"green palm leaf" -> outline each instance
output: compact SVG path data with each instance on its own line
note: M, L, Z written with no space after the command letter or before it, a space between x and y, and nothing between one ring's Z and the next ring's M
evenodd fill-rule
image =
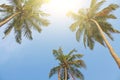
M50 78L55 74L57 73L60 68L60 66L56 66L58 67L55 67L50 70L49 77Z

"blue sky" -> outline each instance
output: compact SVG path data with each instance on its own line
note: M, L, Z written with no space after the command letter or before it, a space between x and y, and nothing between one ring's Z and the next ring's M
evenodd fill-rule
M84 54L84 57L82 58L85 62L87 66L87 69L80 69L84 75L85 76L85 80L120 80L120 71L117 66L115 62L109 53L108 49L104 47L97 43L96 43L95 47L93 51L89 50L89 48L84 48L82 43L80 42L79 44L75 39L75 33L72 33L69 29L69 27L72 22L72 21L70 18L66 17L64 13L54 15L54 12L49 12L50 10L46 10L46 7L45 10L52 15L48 17L51 23L48 27L43 28L43 30L40 34L34 31L33 34L33 38L35 38L31 41L28 40L24 38L21 45L17 44L14 39L14 33L11 33L10 36L6 37L7 38L3 40L2 37L4 36L3 33L4 27L8 26L7 25L3 26L0 30L0 76L0 80L53 80L57 80L57 76L54 76L50 79L48 78L48 74L51 68L57 65L58 65L52 54L52 50L55 49L59 49L57 48L62 47L64 52L66 53L70 51L71 49L75 48L79 51L77 52ZM110 41L111 44L115 50L118 55L120 56L120 35L118 34L113 34L114 40L115 41ZM113 25L115 28L120 30L120 9L119 9L114 12L118 18L118 19L113 22L113 20L110 20L110 21ZM107 0L107 2L103 5L106 6L111 3L116 3L120 5L120 4L119 0ZM6 1L4 0L0 0L0 3L6 3ZM89 3L85 5L87 5L90 3L88 2Z

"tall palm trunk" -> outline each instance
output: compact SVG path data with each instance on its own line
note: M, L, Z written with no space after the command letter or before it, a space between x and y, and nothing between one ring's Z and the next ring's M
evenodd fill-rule
M65 69L64 76L65 79L63 80L67 80L67 76L68 72L67 74L67 68L65 66L64 71Z
M0 27L5 24L9 21L14 17L20 13L21 12L17 12L11 15L7 18L0 22Z
M58 80L61 80L60 72L60 68L58 71Z
M107 46L110 52L110 53L116 62L119 68L120 68L120 59L118 55L117 55L112 47L105 36L102 29L101 28L97 21L93 19L90 20L92 21L96 24L101 35Z

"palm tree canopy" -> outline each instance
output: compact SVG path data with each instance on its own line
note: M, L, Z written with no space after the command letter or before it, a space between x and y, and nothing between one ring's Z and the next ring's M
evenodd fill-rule
M86 45L91 49L95 48L94 47L95 41L96 41L103 45L104 47L104 44L105 46L104 41L99 31L98 30L97 26L92 20L92 19L96 20L101 27L101 28L106 35L112 40L113 40L113 38L111 34L112 33L120 33L120 31L117 30L112 27L112 24L111 24L106 20L111 19L116 19L116 16L111 13L112 11L117 9L119 6L116 4L111 4L104 8L105 9L100 10L100 9L102 5L105 1L106 0L103 0L99 2L96 1L98 0L92 0L91 3L90 8L84 9L79 9L78 13L74 13L72 12L68 13L68 17L69 16L73 18L75 22L70 26L70 30L72 31L76 31L76 40L79 41L80 41L80 37L83 36L83 41L85 48L86 46Z
M1 22L7 19L11 16L14 15L11 20L9 21L9 25L7 25L7 27L4 32L5 36L5 37L10 34L11 30L12 32L12 29L14 29L16 41L19 43L21 43L22 37L23 36L24 36L29 39L32 40L32 28L38 31L39 32L41 32L42 28L41 30L41 26L47 26L49 25L49 21L46 19L44 18L49 15L45 13L40 9L43 4L44 3L48 0L11 0L10 5L2 4L0 6L0 12L6 13L6 17L5 15L4 18L2 18ZM13 14L17 14L15 15Z
M62 50L62 48L57 49L59 50L53 50L53 54L55 58L55 59L59 61L59 66L52 68L50 72L49 77L54 76L52 75L56 74L60 69L61 79L64 79L64 70L65 72L64 68L66 67L67 69L68 79L71 75L77 78L79 78L83 80L84 79L83 75L79 70L78 68L83 68L81 67L86 68L86 66L83 60L80 59L84 56L81 54L74 54L72 53L77 52L75 49L71 50L68 54L64 54Z

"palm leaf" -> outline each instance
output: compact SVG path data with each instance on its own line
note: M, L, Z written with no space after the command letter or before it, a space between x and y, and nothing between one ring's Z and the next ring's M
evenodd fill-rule
M97 0L91 0L91 4L90 7L93 7L97 2Z
M68 53L68 56L72 56L70 55L73 54L75 52L76 52L78 51L74 49L72 50Z
M32 40L33 39L32 36L32 31L30 30L31 26L30 28L28 24L25 20L24 22L25 24L24 25L26 26L23 26L24 32L24 37L25 35L28 39Z
M76 39L79 43L80 39L80 38L84 31L84 27L81 25L79 25L79 28L76 33Z
M33 14L32 16L34 20L40 24L40 25L47 26L49 25L49 21L46 19L42 18L41 19L39 15L37 15ZM38 18L38 16L39 16L39 17Z
M117 9L119 6L116 4L110 4L110 5L102 10L95 15L98 16L105 16L111 13L109 12L113 12L112 11Z
M21 30L15 30L14 28L15 34L16 43L17 41L20 45L21 43L21 42L22 38L21 40L22 35L21 34Z
M76 22L74 23L70 26L70 30L73 32L76 31L76 30L79 25L79 24L80 23Z
M34 29L38 31L39 32L43 31L42 30L39 25L40 24L35 23L35 21L31 19L29 21Z
M69 72L73 74L76 78L78 78L82 80L84 80L84 76L83 75L78 69L71 67L70 66Z
M101 6L105 1L106 0L103 0L99 2L96 1L98 0L92 0L89 13L89 16L92 17L94 16Z
M53 54L56 59L58 58L59 54L57 50L53 50Z
M5 36L4 35L3 39L8 35L9 35L12 29L13 29L13 25L12 24L10 25L6 28L4 32Z
M49 77L50 78L55 74L57 73L60 68L60 66L56 66L58 67L55 67L50 70Z

